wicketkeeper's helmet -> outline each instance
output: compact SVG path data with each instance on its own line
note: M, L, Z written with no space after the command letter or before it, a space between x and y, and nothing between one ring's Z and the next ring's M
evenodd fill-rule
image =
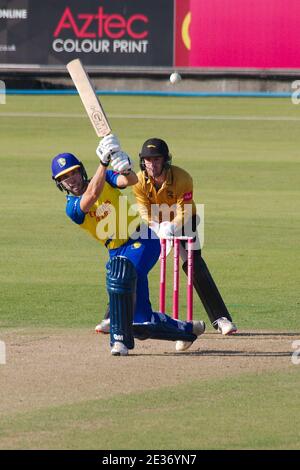
M83 165L73 154L69 153L62 153L53 158L52 163L52 178L55 182L57 187L62 191L66 190L63 185L63 184L57 181L57 178L77 168L81 168L80 169L81 174L84 181L87 181L88 179L86 171Z
M143 143L142 149L139 155L140 159L140 167L143 172L145 169L144 158L152 158L160 156L164 157L164 164L163 168L167 169L171 167L172 156L169 151L168 145L164 140L157 138L151 138Z

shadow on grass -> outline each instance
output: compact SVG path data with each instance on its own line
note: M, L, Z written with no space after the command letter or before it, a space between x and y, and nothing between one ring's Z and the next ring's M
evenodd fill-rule
M218 350L203 350L201 351L191 351L190 354L193 355L193 354L201 356L227 356L250 357L288 357L292 356L293 352L287 351L289 352L281 352L283 351L278 352L258 351L240 351L224 350L226 351Z
M227 335L226 338L233 339L247 337L245 338L254 337L275 337L273 336L282 337L292 337L296 336L300 338L300 331L298 332L269 332L263 331L265 332L243 332L239 333L239 332L236 333L231 335ZM221 339L225 337L217 333L205 333L205 337L206 336L210 335L215 337L215 339L219 338Z
M172 356L180 357L185 356L189 357L194 356L206 356L217 357L221 356L244 357L291 357L293 353L289 351L287 352L274 352L262 351L264 352L256 351L251 351L223 350L200 350L198 351L175 352L155 353L144 353L138 354L130 353L130 356L134 357L149 356L161 357Z

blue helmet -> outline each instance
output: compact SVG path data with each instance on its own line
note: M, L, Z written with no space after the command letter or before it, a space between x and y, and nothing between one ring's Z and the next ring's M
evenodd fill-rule
M53 158L52 163L52 178L55 179L76 168L80 168L80 163L81 163L73 154L67 153L62 153Z
M69 153L62 153L57 155L57 156L53 158L51 167L52 171L52 178L56 183L57 187L62 191L65 189L63 185L57 181L57 178L77 168L80 168L83 179L87 182L87 175L85 169L83 165L73 154Z

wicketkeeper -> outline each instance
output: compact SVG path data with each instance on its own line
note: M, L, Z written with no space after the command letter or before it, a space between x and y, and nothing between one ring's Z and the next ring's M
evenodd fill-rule
M187 171L177 166L172 165L172 157L167 144L164 140L157 138L152 138L145 141L139 154L141 170L138 174L138 182L133 188L140 210L142 218L155 230L159 237L166 238L178 235L195 236L194 251L194 272L193 283L196 291L214 328L224 335L235 333L237 329L206 264L202 256L197 228L200 221L196 213L196 207L193 197L193 179ZM187 275L187 251L185 246L186 242L181 240L180 254L183 262L183 270ZM174 207L175 211L166 210Z
M74 155L67 153L58 154L52 161L52 177L59 189L67 193L66 213L79 227L85 230L108 249L109 259L107 265L106 286L109 297L110 317L110 332L111 354L126 356L129 350L134 348L134 337L142 340L150 338L177 341L176 350L186 350L206 328L204 322L198 321L189 322L177 321L164 314L153 312L149 298L148 280L147 275L159 258L160 250L159 238L145 225L139 226L140 222L135 215L131 217L128 205L126 215L120 205L121 190L138 182L130 157L121 150L119 141L115 136L109 135L101 140L96 152L100 160L100 164L93 177L89 180L83 165ZM124 236L124 227L119 227L120 210L126 218L128 230ZM112 170L107 169L110 163Z

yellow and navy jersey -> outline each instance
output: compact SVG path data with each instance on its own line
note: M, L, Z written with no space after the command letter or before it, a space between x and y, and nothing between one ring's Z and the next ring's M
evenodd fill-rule
M80 205L81 196L68 195L67 198L66 212L73 222L77 224L83 229L90 233L90 235L110 249L118 248L126 242L136 229L140 223L140 218L135 215L130 215L129 205L126 194L123 196L121 192L117 187L117 179L119 174L111 170L107 170L106 175L106 180L102 191L98 199L90 209L88 213L83 212Z
M156 189L152 178L147 176L146 171L141 171L137 174L138 178L138 183L132 188L138 204L141 217L148 222L153 220L159 223L165 220L173 221L178 226L185 224L190 216L196 214L196 207L193 198L193 180L189 173L179 167L172 165L167 171L166 179L161 188ZM153 205L159 205L160 209L158 213ZM170 211L170 207L175 210Z

